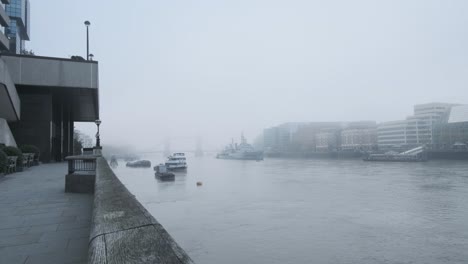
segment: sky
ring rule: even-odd
[[[31,0],[31,41],[26,44],[37,55],[63,57],[86,54],[86,33],[83,21],[90,20],[90,51],[99,62],[101,135],[102,144],[131,145],[142,150],[158,149],[169,138],[173,147],[193,149],[197,138],[202,137],[206,149],[218,148],[243,132],[251,142],[266,128],[288,122],[374,120],[378,122],[403,119],[412,114],[413,104],[432,102],[468,103],[468,1],[464,0],[329,0],[325,1],[301,0],[211,0],[181,1],[138,0],[134,1],[112,0],[95,1]],[[93,137],[95,132],[94,124],[76,124],[77,128]]]

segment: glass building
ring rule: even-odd
[[[5,10],[10,19],[10,24],[5,30],[5,34],[9,39],[10,52],[18,54],[25,50],[25,41],[28,41],[30,38],[30,5],[29,0],[11,0],[10,3],[5,6]]]

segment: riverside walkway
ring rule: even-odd
[[[93,194],[73,194],[64,192],[65,178],[67,171],[67,163],[45,164],[27,169],[23,172],[11,174],[0,179],[0,263],[17,264],[28,264],[43,263],[52,264],[57,263],[64,264],[68,263],[75,264],[87,263],[88,255],[88,246],[93,205]]]

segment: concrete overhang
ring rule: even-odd
[[[2,59],[0,59],[0,118],[4,118],[8,121],[18,121],[20,118],[20,100],[15,86],[10,76],[8,69],[6,65]]]
[[[10,4],[10,0],[2,0],[0,1],[4,4]]]
[[[86,61],[58,58],[36,56],[9,54],[5,54],[1,56],[8,67],[13,83],[17,86],[31,87],[35,89],[49,89],[57,91],[69,98],[72,105],[74,120],[83,122],[92,121],[99,119],[99,99],[98,90],[99,86],[98,73],[98,63],[95,61]]]
[[[2,33],[0,31],[0,50],[8,50],[9,48],[9,43],[10,43],[8,38]]]
[[[6,13],[3,7],[0,6],[0,25],[4,27],[5,27],[9,26],[10,22],[10,18],[9,17]]]

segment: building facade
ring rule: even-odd
[[[0,57],[0,143],[9,146],[34,145],[40,149],[41,153],[40,159],[44,162],[61,161],[67,156],[73,154],[73,140],[74,122],[93,122],[99,118],[99,100],[98,93],[99,81],[97,61],[79,61],[71,59],[24,55],[24,41],[29,40],[29,14],[30,8],[28,0],[1,0],[0,11],[0,23],[2,30],[0,36],[0,50],[2,50]]]
[[[316,134],[315,138],[316,144],[316,151],[319,152],[327,152],[340,150],[340,130],[338,129],[324,129],[322,130]]]
[[[444,118],[450,110],[456,104],[440,103],[428,103],[428,104],[414,105],[414,115],[408,117],[404,120],[385,122],[378,125],[377,132],[378,146],[382,149],[401,149],[399,148],[406,149],[423,145],[430,147],[434,144],[433,135],[434,127],[438,124],[444,122]]]
[[[30,41],[30,4],[29,0],[9,0],[10,3],[6,5],[5,10],[10,19],[10,25],[5,29],[5,34],[9,39],[9,52],[19,54],[26,50],[25,41]]]
[[[355,126],[351,125],[341,131],[341,149],[347,151],[353,150],[354,151],[367,151],[374,150],[377,146],[377,127],[376,122],[372,122],[366,125]]]
[[[468,105],[464,105],[460,106],[453,106],[447,118],[447,122],[437,124],[434,129],[433,133],[434,139],[434,149],[439,150],[468,150]]]

